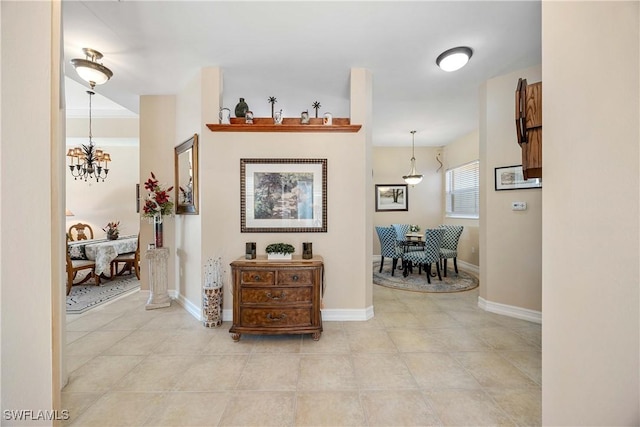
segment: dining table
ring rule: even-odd
[[[104,239],[83,240],[76,242],[69,242],[69,245],[79,245],[84,246],[84,252],[87,259],[95,261],[95,274],[106,278],[105,273],[110,273],[110,267],[111,263],[119,254],[132,253],[136,251],[138,243],[138,235],[132,235],[130,236],[124,236],[114,240]]]

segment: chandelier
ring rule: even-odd
[[[70,162],[69,167],[74,180],[82,180],[87,181],[89,178],[97,180],[95,182],[104,181],[109,171],[107,163],[111,161],[110,154],[96,148],[92,140],[92,110],[91,97],[96,93],[92,90],[87,90],[89,97],[89,144],[74,148],[70,148],[67,154]]]
[[[414,148],[415,135],[416,131],[414,130],[410,132],[412,135],[412,157],[410,161],[411,163],[411,169],[408,175],[402,177],[406,183],[413,186],[421,182],[424,176],[416,173],[415,163]]]
[[[95,62],[103,57],[101,53],[95,50],[88,48],[84,48],[83,51],[86,55],[86,59],[73,59],[71,62],[80,77],[85,80],[90,84],[91,89],[86,91],[89,95],[89,144],[74,148],[69,149],[67,154],[70,162],[69,167],[74,180],[82,180],[86,181],[90,178],[99,182],[100,180],[104,181],[107,176],[109,171],[107,163],[111,161],[110,154],[96,148],[92,139],[92,96],[95,94],[94,89],[96,84],[105,84],[113,75],[112,71],[103,65]]]

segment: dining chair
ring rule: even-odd
[[[95,261],[84,259],[72,259],[70,255],[68,241],[67,239],[66,250],[66,270],[67,276],[66,291],[66,295],[70,294],[73,285],[85,283],[90,279],[93,278],[96,285],[100,285],[100,280],[99,276],[95,274]],[[78,272],[84,270],[91,270],[79,283],[73,283],[73,281],[77,275]]]
[[[402,251],[406,252],[407,251],[422,250],[422,245],[408,245],[406,244],[408,240],[406,236],[409,232],[410,228],[410,224],[392,224],[393,229],[395,230],[397,242],[400,247]]]
[[[404,241],[406,240],[406,236],[409,232],[410,225],[408,224],[393,224],[391,225],[395,231],[397,240],[400,241]]]
[[[77,241],[90,239],[94,239],[94,234],[92,229],[90,225],[82,223],[78,223],[71,226],[68,231],[68,236],[71,241]],[[90,237],[88,238],[85,232],[88,231]],[[74,240],[73,232],[75,232],[76,236]]]
[[[376,226],[375,228],[380,241],[381,251],[380,272],[382,272],[385,257],[392,258],[392,266],[391,275],[393,276],[397,266],[398,260],[402,256],[402,251],[396,241],[396,233],[393,227],[386,227]]]
[[[403,266],[404,270],[403,273],[405,277],[408,273],[407,263],[411,263],[418,266],[425,271],[427,277],[427,281],[430,285],[431,268],[431,264],[435,264],[437,273],[439,280],[442,280],[440,269],[440,247],[441,247],[445,229],[439,228],[425,230],[425,238],[424,250],[417,250],[404,252],[402,255]]]
[[[118,264],[123,263],[124,265],[121,271],[121,273],[127,270],[131,273],[132,268],[138,280],[140,280],[140,235],[138,234],[136,250],[132,253],[119,254],[115,259],[111,261],[110,268],[110,273],[112,278],[114,277],[114,273],[118,275]]]
[[[463,226],[453,225],[440,225],[439,227],[444,230],[444,235],[440,249],[440,257],[443,264],[444,276],[447,277],[447,259],[453,258],[455,274],[458,274],[457,259],[457,248],[460,237],[463,231]]]

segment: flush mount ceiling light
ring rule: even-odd
[[[449,72],[458,70],[467,64],[473,53],[471,48],[463,46],[457,47],[447,50],[439,55],[436,60],[436,64],[443,70]]]
[[[89,83],[92,88],[96,85],[100,85],[106,83],[113,75],[112,71],[97,61],[101,59],[104,56],[99,52],[90,48],[83,48],[86,58],[84,59],[77,58],[70,61],[81,78]]]
[[[412,135],[412,157],[410,161],[411,163],[411,169],[409,174],[402,177],[404,181],[408,184],[413,186],[420,183],[423,179],[423,175],[416,173],[415,162],[414,150],[415,130],[410,132]]]

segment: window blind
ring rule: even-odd
[[[446,183],[446,215],[452,217],[479,218],[479,161],[478,160],[447,170],[445,179]]]

